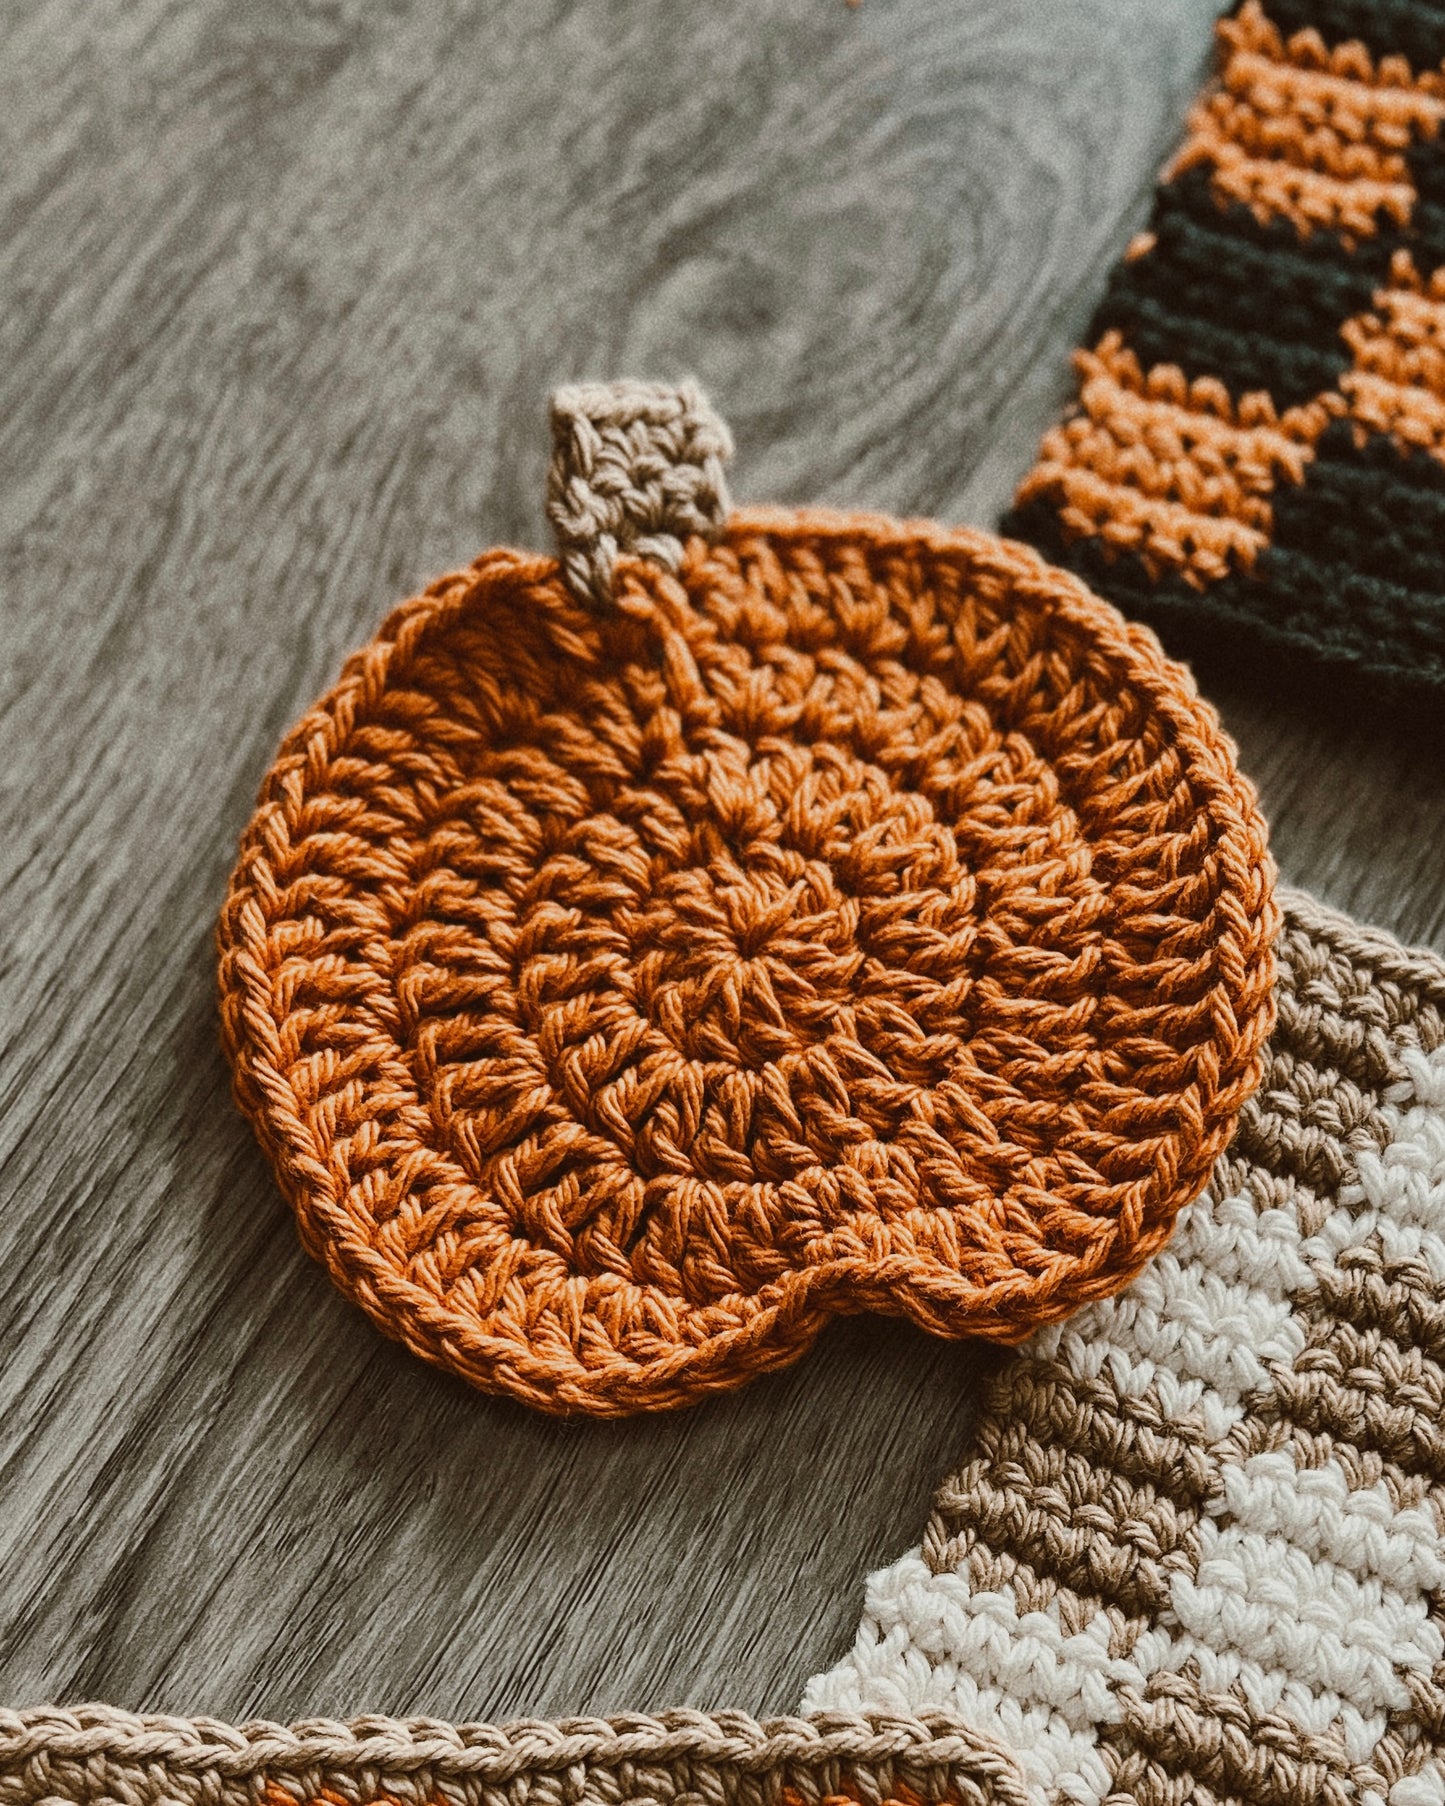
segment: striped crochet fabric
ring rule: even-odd
[[[1003,528],[1073,570],[1127,613],[1153,621],[1173,651],[1189,655],[1237,642],[1283,654],[1278,662],[1400,688],[1445,688],[1445,74],[1445,5],[1428,0],[1248,0],[1220,25],[1221,72],[1191,113],[1186,141],[1158,193],[1152,219],[1115,272],[1078,362],[1077,406],[1047,438]]]
[[[963,1466],[943,1485],[921,1546],[868,1582],[865,1619],[851,1655],[808,1687],[806,1709],[953,1712],[1003,1738],[1019,1760],[1034,1801],[1143,1806],[1442,1806],[1445,1789],[1445,961],[1414,954],[1293,894],[1280,947],[1279,1016],[1263,1083],[1205,1195],[1182,1213],[1174,1240],[1128,1290],[1037,1336],[992,1378]]]

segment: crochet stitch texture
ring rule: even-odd
[[[731,509],[723,467],[732,452],[731,435],[693,380],[675,386],[631,381],[570,386],[553,393],[550,411],[554,450],[549,471],[547,513],[557,538],[560,560],[573,594],[602,606],[611,602],[618,554],[628,552],[675,572],[681,564],[685,536],[713,537]]]
[[[786,1806],[1027,1806],[1020,1777],[1008,1757],[987,1737],[951,1722],[836,1717],[755,1721],[741,1713],[672,1712],[659,1717],[517,1722],[503,1727],[367,1717],[348,1724],[318,1719],[289,1727],[261,1721],[234,1727],[214,1721],[133,1715],[102,1705],[0,1713],[0,1806],[114,1806],[496,1806]]]
[[[1071,417],[1048,435],[1004,525],[1189,653],[1238,638],[1388,686],[1445,689],[1445,72],[1445,8],[1429,0],[1248,0],[1219,25],[1220,75],[1191,113],[1186,141],[1157,196],[1151,221],[1114,274],[1077,363],[1080,387]]]
[[[809,1708],[953,1712],[1001,1737],[1021,1762],[1033,1801],[1094,1806],[1274,1806],[1311,1799],[1337,1806],[1439,1806],[1445,1795],[1445,960],[1409,952],[1298,895],[1286,896],[1278,1012],[1264,1079],[1205,1195],[1182,1212],[1174,1238],[1127,1291],[1038,1336],[991,1380],[962,1466],[942,1487],[920,1548],[869,1581],[865,1617],[853,1654],[807,1689]]]
[[[866,516],[735,514],[714,544],[688,537],[675,575],[634,556],[615,561],[611,604],[599,607],[588,565],[575,600],[553,560],[500,550],[402,606],[286,740],[246,835],[220,926],[223,1025],[238,1088],[313,1252],[382,1328],[433,1362],[546,1409],[612,1413],[676,1405],[796,1358],[835,1311],[903,1313],[934,1333],[1014,1339],[1125,1283],[1203,1185],[1254,1082],[1272,1008],[1273,873],[1257,808],[1213,713],[1150,636],[1025,549],[973,532]]]

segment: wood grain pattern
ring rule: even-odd
[[[702,7],[620,0],[91,0],[25,0],[0,16],[0,898],[0,1273],[0,1697],[18,1703],[101,1695],[121,1705],[242,1715],[379,1710],[485,1716],[693,1704],[782,1709],[849,1638],[864,1573],[917,1537],[933,1482],[956,1453],[981,1355],[878,1322],[838,1325],[802,1367],[688,1415],[619,1425],[561,1425],[471,1394],[381,1341],[310,1265],[229,1096],[216,1041],[210,930],[239,828],[277,737],[399,595],[497,540],[542,544],[543,395],[567,376],[698,371],[735,426],[740,494],[992,520],[1066,388],[1067,351],[1139,213],[1207,55],[1212,0],[728,0]],[[1244,693],[1221,700],[1272,813],[1285,874],[1395,931],[1445,944],[1442,760],[1373,720],[1322,722]]]

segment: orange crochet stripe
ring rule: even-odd
[[[866,1794],[854,1783],[845,1784],[819,1797],[815,1806],[963,1806],[959,1796],[952,1788],[926,1798],[905,1783],[895,1780],[890,1788],[878,1795]],[[779,1794],[779,1806],[813,1806],[796,1787],[784,1787]]]
[[[1174,570],[1195,588],[1251,566],[1272,532],[1271,494],[1278,482],[1300,483],[1320,433],[1346,408],[1340,397],[1328,394],[1279,414],[1267,393],[1251,393],[1234,402],[1218,379],[1198,377],[1191,384],[1177,366],[1155,366],[1146,373],[1115,331],[1092,350],[1074,354],[1080,392],[1076,412],[1045,435],[1037,462],[1018,489],[1017,507],[1045,497],[1056,510],[1062,530],[1071,537],[1095,537],[1112,552],[1135,551],[1151,577]]]
[[[1353,359],[1336,388],[1280,413],[1266,391],[1247,392],[1235,402],[1219,379],[1202,375],[1189,382],[1178,365],[1155,365],[1146,372],[1117,331],[1107,332],[1095,348],[1074,353],[1079,389],[1076,410],[1044,436],[1037,462],[1017,489],[1016,507],[1045,501],[1067,540],[1096,540],[1107,556],[1135,553],[1150,579],[1175,573],[1196,590],[1251,568],[1272,539],[1275,489],[1304,483],[1319,440],[1333,421],[1350,420],[1358,447],[1372,434],[1387,436],[1403,451],[1423,450],[1445,459],[1445,267],[1422,280],[1407,250],[1392,256],[1388,283],[1375,292],[1373,310],[1345,319],[1339,332]]]
[[[1189,138],[1157,192],[1151,217],[1114,271],[1090,327],[1074,415],[1049,437],[1002,528],[1073,571],[1130,616],[1157,623],[1174,650],[1212,662],[1251,642],[1289,681],[1296,659],[1317,660],[1334,678],[1308,692],[1327,697],[1335,682],[1366,683],[1377,695],[1445,690],[1445,131],[1445,11],[1433,0],[1248,0],[1219,26],[1219,75],[1191,113]]]
[[[1341,377],[1340,387],[1361,440],[1368,431],[1389,436],[1403,451],[1424,450],[1437,459],[1445,458],[1445,266],[1435,270],[1427,281],[1421,278],[1408,251],[1393,255],[1389,283],[1376,293],[1374,311],[1346,320],[1340,331],[1352,354],[1352,368]]]
[[[1416,74],[1402,57],[1385,57],[1377,64],[1357,41],[1328,48],[1317,31],[1299,32],[1286,41],[1255,0],[1247,0],[1237,17],[1220,22],[1221,67],[1218,81],[1191,109],[1188,138],[1168,172],[1174,178],[1196,167],[1208,168],[1217,199],[1247,205],[1259,221],[1288,218],[1302,234],[1321,228],[1357,237],[1373,236],[1384,219],[1399,228],[1409,224],[1417,192],[1404,154],[1413,142],[1436,137],[1445,107],[1445,79],[1437,69]]]
[[[313,1252],[379,1326],[437,1365],[546,1409],[610,1414],[678,1405],[795,1359],[834,1312],[899,1313],[937,1334],[1012,1341],[1125,1283],[1160,1245],[1228,1141],[1271,1022],[1275,913],[1264,827],[1215,716],[1148,634],[1026,549],[976,532],[862,516],[757,512],[734,515],[716,545],[688,541],[677,576],[623,557],[610,611],[575,602],[552,559],[499,550],[400,607],[284,742],[245,837],[219,927],[223,1027],[237,1087]]]

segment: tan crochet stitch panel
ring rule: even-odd
[[[1127,1291],[1034,1338],[990,1383],[964,1464],[942,1487],[921,1547],[869,1581],[864,1619],[853,1653],[807,1688],[809,1708],[953,1712],[1001,1737],[1019,1759],[1037,1806],[1304,1806],[1442,1806],[1445,1789],[1445,962],[1359,928],[1301,895],[1289,895],[1280,949],[1279,1013],[1262,1084],[1206,1194],[1182,1213],[1174,1239]]]
[[[692,536],[715,537],[731,508],[722,467],[733,451],[730,432],[692,379],[676,385],[629,381],[575,385],[555,391],[551,403],[553,455],[548,477],[547,513],[557,537],[563,572],[575,595],[603,607],[613,600],[615,567],[619,554],[630,553],[675,572],[682,562],[684,540]]]
[[[741,1713],[672,1712],[661,1717],[524,1721],[501,1727],[370,1717],[347,1723],[318,1720],[289,1727],[262,1722],[235,1727],[208,1720],[134,1716],[103,1705],[0,1713],[0,1806],[372,1806],[683,1806],[1028,1806],[1021,1780],[1010,1760],[990,1738],[946,1719],[828,1717],[757,1722]]]

